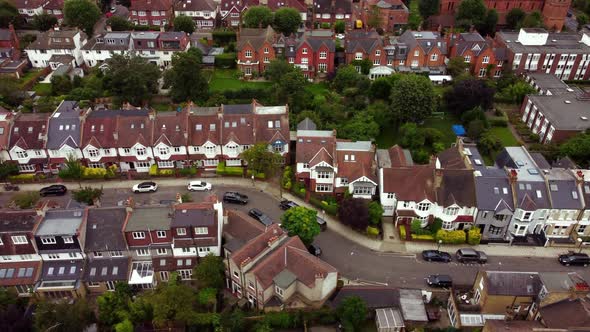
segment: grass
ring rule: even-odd
[[[419,125],[420,128],[433,128],[438,130],[443,134],[442,142],[446,147],[450,147],[450,145],[456,141],[456,136],[452,130],[452,125],[460,123],[460,121],[447,112],[444,119],[436,118],[430,118],[425,120],[423,124]],[[390,125],[381,129],[380,135],[376,139],[376,143],[379,149],[380,148],[386,149],[394,145],[399,143],[400,138],[398,132],[398,128],[394,125]]]
[[[171,108],[173,105],[169,103],[156,103],[149,105],[158,112],[166,112],[174,110]]]
[[[306,86],[306,90],[310,92],[315,95],[325,95],[329,93],[329,87],[327,83],[323,83],[311,84],[310,84]]]
[[[33,88],[37,95],[42,96],[47,96],[51,95],[51,84],[47,83],[37,83]]]
[[[377,147],[383,149],[387,149],[393,146],[398,143],[399,139],[398,130],[398,126],[389,124],[391,125],[382,128],[379,135],[376,140]]]
[[[262,88],[271,86],[271,82],[257,82],[243,81],[237,78],[237,70],[219,69],[215,69],[209,84],[210,91],[215,92],[222,92],[228,90],[237,90],[245,87]]]
[[[509,129],[508,127],[493,127],[489,129],[490,132],[499,138],[502,143],[503,146],[516,146],[520,145],[516,138],[514,137],[512,133]]]

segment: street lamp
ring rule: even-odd
[[[440,250],[440,247],[442,243],[442,240],[439,239],[437,242],[437,250]]]
[[[583,242],[582,238],[578,237],[577,240],[578,243],[579,241],[579,249],[578,253],[581,253],[582,249],[582,246]]]

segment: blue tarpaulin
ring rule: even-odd
[[[464,127],[461,125],[453,125],[452,128],[453,132],[457,135],[455,136],[465,136],[466,132]]]

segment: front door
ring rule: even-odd
[[[135,166],[134,162],[129,162],[129,169],[131,170],[135,170]]]

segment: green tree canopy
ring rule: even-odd
[[[420,0],[418,5],[420,14],[424,19],[426,19],[439,13],[440,0]]]
[[[279,154],[275,152],[270,151],[267,142],[259,142],[252,146],[247,150],[242,153],[242,158],[246,161],[248,165],[248,169],[253,171],[257,173],[263,173],[269,176],[273,175],[276,171],[281,163],[283,157]]]
[[[93,35],[93,29],[95,24],[100,18],[101,14],[100,10],[94,1],[88,0],[67,0],[64,4],[64,20],[67,25],[77,27],[83,30],[89,37]]]
[[[126,19],[120,16],[113,15],[108,19],[107,20],[107,25],[111,26],[112,31],[126,31],[131,29],[132,28],[132,24]]]
[[[11,162],[1,161],[0,162],[0,181],[4,181],[9,177],[7,176],[15,175],[19,173],[19,170],[17,164]]]
[[[210,254],[201,259],[200,263],[194,268],[194,277],[198,282],[199,288],[210,288],[219,289],[223,288],[225,279],[225,267],[223,263],[223,259],[221,257]]]
[[[355,87],[357,82],[361,76],[357,71],[352,65],[348,65],[339,67],[333,80],[332,84],[335,90],[340,93],[344,91],[347,88]]]
[[[50,327],[52,332],[61,332],[82,331],[94,321],[94,315],[86,300],[82,299],[78,299],[72,304],[66,301],[54,302],[42,301],[36,305],[34,319],[34,326],[36,331],[47,331]]]
[[[100,200],[103,194],[103,190],[101,186],[101,188],[95,188],[88,186],[72,191],[72,197],[75,201],[89,205],[94,205],[95,201]]]
[[[380,203],[377,201],[373,201],[369,203],[368,208],[369,216],[369,220],[372,225],[377,225],[381,224],[381,220],[384,212],[384,210]]]
[[[380,128],[378,123],[374,120],[373,116],[365,112],[358,112],[353,118],[349,120],[340,128],[338,132],[338,136],[355,141],[368,140],[372,140],[376,138],[379,134]]]
[[[283,75],[279,83],[275,85],[275,91],[278,103],[287,103],[289,107],[295,114],[305,109],[311,98],[311,94],[305,88],[309,83],[299,68],[294,70]]]
[[[564,143],[560,147],[560,154],[563,156],[568,156],[581,166],[586,168],[590,163],[590,133],[580,133],[571,138]]]
[[[522,24],[526,16],[526,13],[520,8],[513,8],[507,13],[506,18],[506,23],[509,29],[518,29]]]
[[[485,20],[487,12],[487,9],[483,0],[462,0],[457,11],[456,18],[457,24],[465,29],[469,29],[471,25],[478,26],[482,24]]]
[[[272,24],[273,20],[273,14],[271,10],[266,6],[253,6],[249,7],[243,15],[243,22],[246,27],[251,28],[266,28],[267,26]]]
[[[153,309],[153,321],[156,326],[162,327],[171,322],[179,322],[186,325],[190,322],[194,313],[193,304],[197,299],[194,289],[183,283],[178,280],[178,274],[174,272],[167,283],[160,283],[154,291],[145,297],[147,301]]]
[[[321,231],[319,224],[317,222],[317,211],[300,206],[296,206],[286,211],[281,218],[281,227],[287,230],[290,236],[298,236],[306,246],[312,244],[314,239]]]
[[[7,0],[0,0],[0,28],[8,28],[9,24],[14,22],[19,16],[18,10],[12,2]]]
[[[288,36],[296,32],[300,26],[302,21],[299,11],[293,8],[284,7],[277,10],[274,15],[274,25],[277,31],[282,33]]]
[[[498,20],[499,19],[497,11],[494,9],[490,9],[488,10],[487,10],[486,14],[482,22],[479,23],[476,27],[479,33],[484,36],[488,35],[493,37],[495,33]]]
[[[165,80],[165,84],[170,86],[170,95],[174,102],[193,101],[197,101],[202,102],[208,99],[208,83],[202,72],[201,66],[202,60],[202,54],[199,49],[192,47],[186,52],[179,52],[174,55],[172,59],[172,68],[166,71],[164,76]]]
[[[44,12],[42,13],[34,16],[32,23],[32,25],[36,30],[43,31],[47,31],[54,27],[54,26],[58,24],[58,21],[56,17],[46,13]]]
[[[578,30],[580,30],[589,22],[589,18],[587,14],[583,13],[581,13],[577,15],[576,18],[578,25]]]
[[[382,19],[379,6],[374,5],[369,8],[369,11],[367,21],[367,26],[370,28],[381,28],[382,23]]]
[[[437,97],[434,91],[433,86],[429,78],[421,75],[410,74],[404,75],[398,80],[394,82],[390,98],[391,102],[391,108],[394,119],[402,123],[407,122],[420,122],[430,116],[432,112],[436,110],[437,104]]]
[[[60,95],[64,95],[70,92],[73,88],[71,78],[67,75],[52,75],[51,80],[51,94],[56,96]]]
[[[181,15],[176,17],[175,17],[173,21],[174,30],[177,31],[182,31],[188,34],[192,34],[195,30],[195,24],[192,18],[188,16]]]
[[[295,67],[282,59],[273,59],[266,67],[264,74],[267,79],[275,84],[279,84],[282,78],[288,73],[295,71]]]
[[[425,143],[425,137],[423,133],[418,126],[414,123],[406,123],[400,127],[399,134],[401,138],[400,142],[401,146],[410,149],[417,149],[422,147]]]
[[[337,314],[339,318],[342,323],[344,330],[348,332],[360,331],[362,325],[366,319],[368,311],[365,303],[360,297],[356,296],[351,296],[343,299],[343,301],[338,305],[337,310]]]
[[[522,27],[525,28],[542,28],[544,25],[542,15],[539,11],[533,11],[532,13],[528,14],[525,18],[522,23]]]
[[[161,74],[159,69],[142,57],[136,56],[125,56],[116,54],[107,60],[108,69],[105,74],[103,83],[106,89],[110,91],[121,103],[126,101],[136,105],[140,104],[151,99],[152,95],[158,93],[158,80]]]
[[[79,159],[78,160],[74,154],[68,156],[64,167],[59,171],[58,176],[62,179],[68,179],[77,181],[81,189],[81,181],[83,177],[84,173],[84,167],[81,163]]]
[[[464,57],[459,56],[455,56],[450,59],[448,64],[447,67],[447,71],[451,76],[456,77],[460,75],[465,73],[469,68],[470,64],[466,62],[465,61]]]

